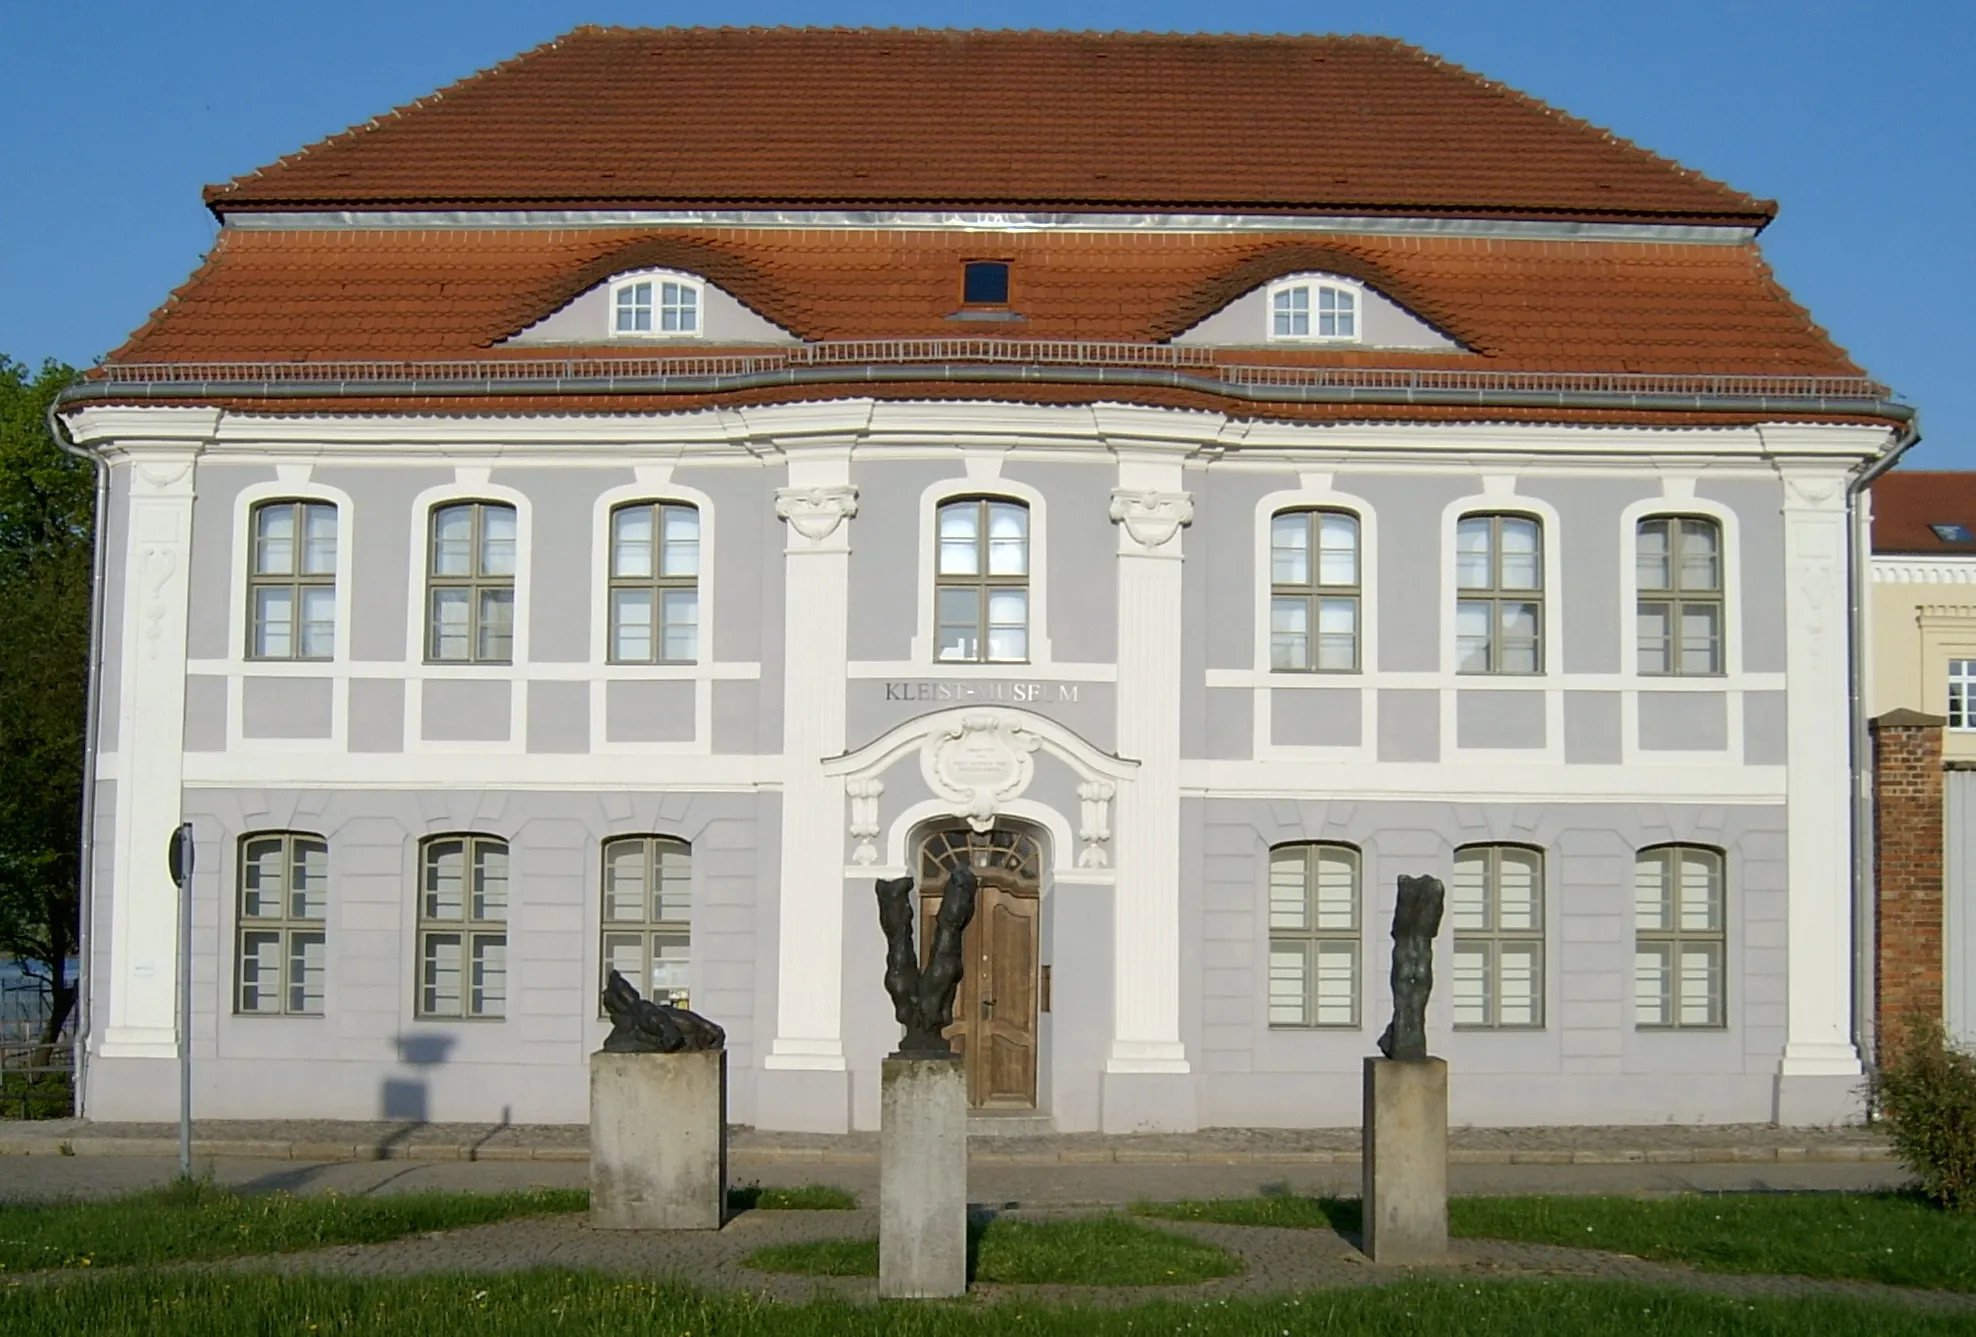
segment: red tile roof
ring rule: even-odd
[[[206,193],[216,210],[451,207],[1010,208],[1045,210],[1180,210],[1668,221],[1762,226],[1775,209],[1518,92],[1395,40],[1367,37],[793,29],[603,29],[586,27]]]
[[[1976,555],[1976,471],[1935,471],[1895,469],[1872,484],[1872,548],[1875,553],[1936,554]],[[1970,542],[1945,540],[1929,527],[1934,524],[1961,524],[1973,536]]]
[[[1168,339],[1243,292],[1281,274],[1319,268],[1356,275],[1402,302],[1472,351],[1464,353],[1242,349],[1239,360],[1357,365],[1700,374],[1855,376],[1860,372],[1775,281],[1755,247],[1361,236],[834,231],[577,229],[268,231],[225,229],[201,270],[114,356],[114,363],[477,358],[610,274],[651,264],[698,272],[804,340],[982,336],[1152,343]],[[987,249],[1012,260],[1012,307],[1027,319],[993,326],[955,321],[960,263]],[[499,356],[562,356],[566,350],[510,348]]]

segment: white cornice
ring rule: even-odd
[[[1976,584],[1976,554],[1965,555],[1923,556],[1874,556],[1870,565],[1873,583],[1964,584]]]
[[[71,438],[76,444],[88,446],[112,442],[118,450],[149,446],[179,449],[212,443],[224,414],[222,410],[208,407],[172,406],[104,406],[86,408],[65,415]]]

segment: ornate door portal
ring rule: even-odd
[[[981,834],[960,826],[930,833],[920,842],[917,871],[922,965],[950,870],[962,858],[973,868],[978,882],[977,911],[963,938],[964,975],[954,1003],[954,1023],[945,1033],[966,1064],[970,1104],[977,1108],[1034,1109],[1036,1101],[1041,846],[1025,832],[998,828]]]

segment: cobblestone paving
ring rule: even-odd
[[[707,1289],[746,1291],[765,1298],[796,1302],[827,1293],[861,1301],[876,1300],[874,1279],[800,1277],[757,1272],[740,1261],[763,1246],[807,1240],[876,1237],[877,1212],[747,1212],[718,1232],[593,1232],[581,1216],[530,1218],[379,1245],[347,1246],[300,1254],[234,1260],[222,1266],[234,1269],[361,1276],[395,1276],[458,1272],[495,1273],[545,1266],[637,1274],[654,1279],[675,1279]],[[1169,1287],[979,1286],[970,1293],[977,1302],[1009,1300],[1116,1306],[1164,1298],[1192,1303],[1385,1283],[1412,1277],[1471,1279],[1568,1278],[1620,1280],[1750,1298],[1822,1295],[1976,1313],[1976,1296],[1863,1283],[1709,1273],[1625,1255],[1544,1245],[1470,1240],[1455,1241],[1449,1265],[1406,1269],[1375,1266],[1338,1232],[1171,1222],[1148,1223],[1225,1247],[1243,1260],[1242,1274],[1201,1284]],[[1063,1212],[1012,1212],[1016,1219],[1043,1219]]]

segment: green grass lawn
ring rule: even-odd
[[[1450,1200],[1450,1230],[1455,1235],[1595,1248],[1684,1263],[1712,1271],[1864,1280],[1896,1285],[1976,1292],[1976,1213],[1947,1213],[1907,1194],[1698,1194],[1658,1199],[1610,1197],[1469,1197]],[[1135,1205],[1134,1213],[1156,1218],[1359,1231],[1360,1213],[1357,1200],[1272,1196],[1263,1198]]]
[[[1131,1286],[1190,1284],[1240,1272],[1241,1262],[1222,1248],[1110,1215],[1044,1222],[997,1219],[969,1230],[976,1253],[973,1281],[987,1283]],[[880,1247],[875,1239],[814,1241],[764,1248],[748,1256],[743,1264],[760,1270],[811,1275],[876,1277]]]
[[[194,1272],[107,1275],[46,1285],[16,1285],[0,1299],[0,1334],[90,1333],[156,1337],[255,1337],[275,1333],[343,1337],[414,1334],[424,1337],[540,1337],[541,1333],[689,1337],[974,1337],[1011,1333],[1047,1337],[1284,1337],[1378,1337],[1409,1332],[1451,1337],[1574,1337],[1622,1333],[1629,1337],[1941,1337],[1971,1332],[1971,1317],[1830,1299],[1740,1299],[1596,1282],[1414,1282],[1214,1305],[1159,1303],[1093,1310],[1012,1303],[906,1302],[860,1307],[833,1300],[793,1306],[597,1274],[541,1271],[492,1276],[359,1279]]]

